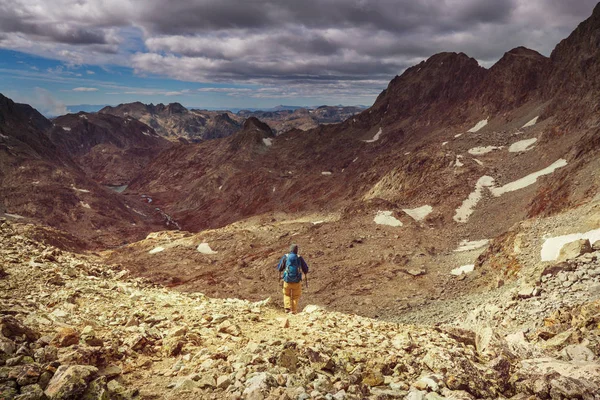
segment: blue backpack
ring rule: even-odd
[[[301,263],[298,255],[294,253],[289,253],[286,258],[286,265],[283,276],[284,281],[288,283],[297,283],[302,280],[302,276]]]

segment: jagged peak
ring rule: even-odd
[[[243,125],[243,129],[244,131],[253,130],[258,130],[264,132],[268,134],[268,136],[273,136],[273,132],[269,125],[259,120],[259,119],[255,117],[251,117],[247,119],[246,120]]]

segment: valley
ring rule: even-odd
[[[521,46],[509,51],[488,69],[464,53],[439,52],[392,79],[370,108],[330,106],[235,113],[189,109],[178,103],[160,104],[127,103],[48,119],[33,108],[0,94],[0,399],[42,399],[225,398],[236,399],[600,399],[600,112],[598,97],[600,81],[600,8],[597,4],[593,14],[557,45],[549,57]],[[298,315],[284,314],[276,263],[294,242],[309,265]]]

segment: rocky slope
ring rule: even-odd
[[[48,130],[47,134],[50,139],[63,153],[68,155],[75,160],[85,173],[93,180],[104,185],[117,186],[126,185],[141,172],[144,167],[162,151],[171,146],[168,141],[157,135],[152,128],[132,118],[125,119],[106,114],[90,114],[81,112],[77,114],[70,114],[53,119],[53,128]]]
[[[143,238],[150,230],[164,229],[163,216],[143,202],[136,199],[125,199],[89,178],[63,148],[54,144],[46,134],[44,129],[51,129],[52,123],[28,106],[17,104],[0,95],[0,212],[16,219],[25,218],[59,228],[81,239],[87,246],[96,247],[114,246],[127,241]]]
[[[559,308],[555,314],[540,313],[533,321],[538,330],[517,331],[507,335],[495,330],[490,324],[476,323],[471,331],[460,326],[440,325],[434,327],[404,325],[327,311],[319,307],[307,306],[302,313],[291,316],[271,307],[268,300],[253,303],[237,299],[215,300],[200,294],[175,293],[130,276],[125,268],[105,265],[95,256],[77,255],[33,240],[29,233],[34,227],[2,221],[0,227],[0,255],[3,267],[0,282],[1,345],[0,392],[5,399],[68,399],[73,398],[106,399],[156,398],[315,399],[402,398],[410,399],[541,398],[561,399],[566,398],[599,399],[600,387],[600,333],[597,321],[600,303],[585,298],[579,305]],[[584,259],[595,263],[598,252]],[[528,306],[517,298],[517,310]]]

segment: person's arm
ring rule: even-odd
[[[285,254],[280,260],[278,264],[277,268],[279,272],[283,271],[285,267],[286,258]]]
[[[309,268],[307,264],[303,258],[301,256],[300,258],[302,271],[305,275],[306,274],[309,272]]]

